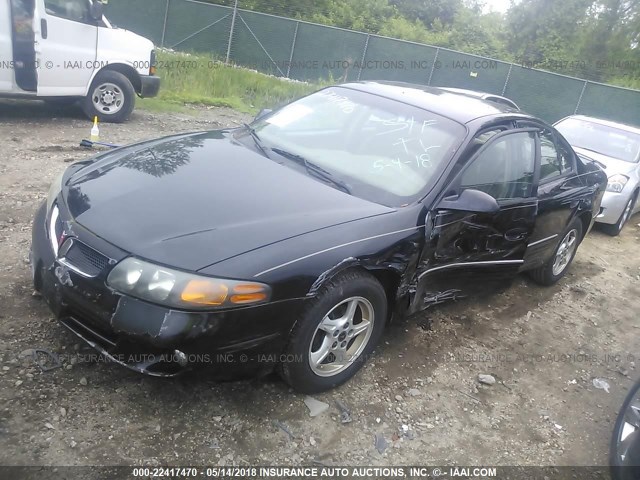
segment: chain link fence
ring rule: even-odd
[[[205,3],[194,0],[111,0],[107,15],[115,25],[129,29],[153,40],[157,45],[181,51],[205,53],[223,61],[254,69],[272,75],[303,81],[325,81],[394,80],[434,86],[458,87],[507,96],[519,104],[523,110],[551,122],[576,113],[640,125],[640,91],[612,86],[438,47],[316,24],[242,9]]]

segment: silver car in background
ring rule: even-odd
[[[614,236],[619,234],[631,216],[640,209],[640,204],[637,200],[640,188],[640,128],[586,116],[574,115],[560,120],[554,126],[570,143],[578,155],[594,160],[603,168],[608,178],[608,185],[602,203],[602,210],[596,218],[606,233]]]

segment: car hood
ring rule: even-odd
[[[227,130],[172,137],[115,151],[102,156],[73,174],[64,183],[63,196],[71,214],[77,222],[98,236],[130,253],[152,261],[189,270],[197,270],[255,249],[324,228],[368,217],[390,213],[393,209],[351,196],[313,178],[298,170],[275,162],[236,141]]]
[[[621,160],[586,149],[573,146],[574,150],[579,154],[595,160],[603,165],[605,173],[609,177],[616,174],[628,174],[634,170],[637,166],[637,164]]]

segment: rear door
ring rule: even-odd
[[[540,177],[538,191],[539,209],[534,231],[529,242],[524,268],[534,268],[543,264],[553,253],[562,233],[574,216],[586,188],[581,180],[577,175],[575,154],[569,145],[565,142],[551,129],[544,127],[539,129],[537,133],[540,140]]]
[[[461,295],[477,292],[515,276],[522,266],[527,246],[534,229],[538,203],[535,195],[536,177],[535,173],[537,138],[534,129],[522,129],[497,133],[479,149],[461,169],[444,193],[444,198],[454,198],[467,189],[477,190],[494,197],[500,209],[493,213],[478,213],[471,208],[467,211],[455,211],[437,207],[430,212],[427,219],[427,238],[418,273],[417,300],[424,298],[426,305]],[[474,148],[474,142],[483,141],[480,135],[468,148]]]
[[[39,96],[84,96],[94,70],[94,63],[96,59],[98,27],[90,15],[90,0],[36,0],[36,57],[39,63],[37,92]]]

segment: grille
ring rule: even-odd
[[[105,256],[83,243],[75,240],[72,245],[66,253],[65,258],[66,262],[77,268],[79,270],[89,276],[96,276],[108,266],[109,259]]]

